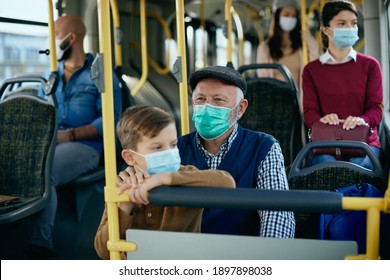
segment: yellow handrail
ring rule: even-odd
[[[115,48],[114,46],[115,52],[115,66],[118,67],[122,66],[122,55],[121,36],[122,36],[120,28],[120,19],[118,6],[116,0],[110,0],[111,11],[113,20],[113,31],[115,35]]]
[[[141,32],[141,46],[142,72],[141,78],[140,80],[132,91],[131,93],[133,97],[134,96],[138,93],[141,88],[145,83],[147,79],[148,75],[147,53],[147,41],[146,20],[146,0],[140,0],[140,10]]]
[[[48,0],[48,21],[49,31],[50,51],[50,70],[52,73],[58,71],[57,66],[56,50],[55,41],[55,33],[54,22],[53,9],[53,5],[51,0]]]
[[[155,61],[151,56],[147,55],[147,62],[154,68],[156,72],[162,75],[167,74],[170,72],[170,50],[168,47],[166,57],[166,64],[165,68],[161,68]],[[156,19],[161,24],[165,31],[167,35],[167,39],[172,39],[172,33],[166,21],[159,15],[155,13],[149,12],[145,15],[148,17],[152,17]],[[139,51],[140,53],[141,49],[140,45],[135,42],[130,42],[129,45]],[[140,13],[133,13],[132,15],[136,16],[140,16]]]
[[[205,14],[205,0],[201,0],[200,9],[200,27],[202,31],[202,46],[203,64],[206,65],[207,65],[207,51],[206,46],[207,48],[207,42],[205,36],[206,25]]]
[[[366,253],[365,255],[351,256],[347,257],[347,259],[379,259],[379,240],[380,218],[380,211],[384,209],[384,198],[373,198],[351,197],[343,197],[342,202],[342,208],[345,210],[363,210],[367,211],[367,226]]]
[[[104,81],[104,91],[101,93],[102,97],[102,108],[103,130],[104,157],[105,165],[105,174],[106,182],[105,191],[111,189],[116,189],[116,149],[114,121],[113,88],[112,70],[111,47],[110,16],[110,11],[109,0],[98,0],[98,8],[99,38],[99,50],[103,55]],[[111,218],[108,222],[109,228],[109,239],[115,242],[119,240],[119,224],[118,209],[115,203],[107,203],[107,210]],[[110,257],[114,259],[116,258],[120,258],[119,252],[110,252]]]
[[[233,6],[231,8],[232,19],[233,18],[235,25],[237,29],[238,47],[238,61],[239,65],[243,65],[244,63],[244,34],[242,24],[240,19],[240,15],[237,12]]]
[[[345,259],[379,259],[379,247],[380,225],[380,212],[382,211],[385,213],[390,214],[390,181],[389,179],[387,189],[385,192],[384,198],[372,198],[350,197],[343,197],[342,202],[342,208],[345,210],[363,210],[367,211],[366,240],[366,254],[359,255],[355,256],[350,256]],[[389,177],[390,179],[390,172]]]
[[[225,3],[225,19],[227,23],[227,38],[228,36],[227,43],[227,63],[232,62],[232,19],[231,14],[232,0],[226,0]]]
[[[302,32],[307,30],[307,25],[306,6],[306,0],[301,0],[301,28]],[[302,44],[302,51],[303,61],[303,65],[306,65],[308,62],[308,48],[306,43],[304,41]]]
[[[355,45],[354,49],[359,52],[364,46],[365,44],[365,38],[362,38],[362,39],[358,41],[359,42]]]
[[[176,19],[177,27],[178,49],[178,55],[180,59],[181,65],[181,80],[179,81],[180,93],[180,101],[181,123],[181,127],[182,135],[189,134],[189,122],[188,99],[187,74],[186,57],[185,29],[184,18],[184,0],[176,0]]]

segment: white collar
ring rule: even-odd
[[[336,60],[330,53],[328,49],[327,50],[324,54],[321,55],[319,59],[322,64],[340,64],[353,60],[356,62],[357,57],[357,53],[351,46],[350,50],[346,56],[340,61],[336,61]]]

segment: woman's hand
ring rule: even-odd
[[[349,116],[342,122],[343,124],[343,129],[344,129],[348,130],[353,129],[357,126],[362,126],[360,125],[368,126],[368,125],[364,120],[363,118],[351,116]]]
[[[341,123],[342,121],[339,119],[337,114],[332,113],[324,116],[320,119],[320,122],[331,125],[337,125]]]
[[[337,115],[337,114],[332,113],[326,115],[320,119],[320,122],[332,125],[336,125],[342,123],[343,125],[343,129],[344,129],[348,130],[353,129],[357,126],[361,126],[362,125],[368,126],[368,125],[364,120],[364,119],[359,117],[349,116],[344,120],[345,119],[339,119]]]

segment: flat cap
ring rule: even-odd
[[[226,66],[209,66],[195,72],[190,75],[189,80],[189,84],[192,91],[195,89],[198,82],[204,79],[208,78],[212,78],[220,80],[224,83],[234,85],[241,89],[244,94],[246,93],[247,85],[244,79],[240,73],[232,67]]]

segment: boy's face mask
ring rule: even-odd
[[[333,41],[338,48],[342,49],[346,49],[354,45],[357,41],[359,39],[358,34],[358,28],[356,27],[354,28],[334,28],[333,31]],[[328,26],[329,30],[333,30],[329,28]]]
[[[215,139],[219,137],[227,131],[237,120],[237,116],[236,115],[235,120],[229,123],[229,117],[230,111],[234,110],[238,105],[231,109],[226,107],[220,107],[211,105],[207,103],[203,105],[194,105],[194,111],[192,119],[195,124],[196,129],[199,134],[203,139],[207,140],[211,140]]]
[[[146,161],[147,169],[147,173],[151,175],[164,172],[177,172],[179,169],[181,161],[179,152],[178,148],[172,148],[174,149],[169,149],[144,155],[136,152],[132,150],[131,151],[138,155],[145,157]]]

